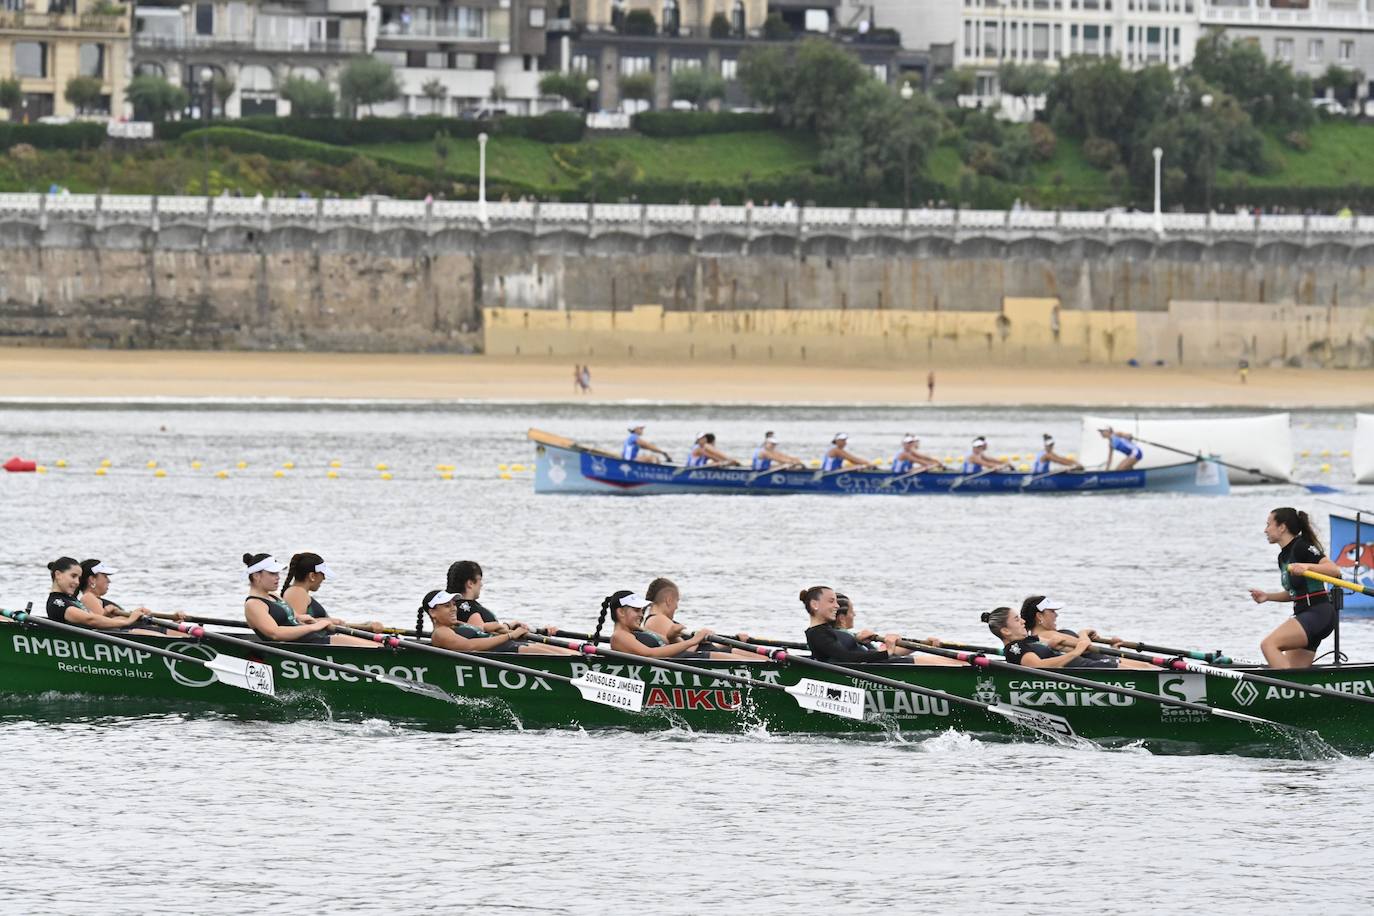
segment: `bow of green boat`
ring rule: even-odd
[[[1374,696],[1374,664],[1257,672],[1284,684],[1262,684],[1188,671],[1075,669],[1085,684],[1067,684],[1030,669],[1015,671],[899,664],[864,665],[863,672],[923,688],[922,694],[826,672],[814,672],[766,661],[700,661],[692,673],[596,658],[520,656],[521,670],[497,669],[479,663],[388,648],[280,646],[306,658],[275,657],[263,646],[229,652],[270,666],[275,689],[266,694],[226,684],[209,668],[137,646],[211,660],[217,650],[202,640],[131,637],[131,645],[116,645],[87,635],[0,623],[0,708],[8,715],[34,714],[65,702],[79,702],[84,711],[107,708],[112,712],[217,709],[268,719],[286,716],[376,717],[440,728],[684,728],[707,732],[738,732],[762,728],[771,733],[926,735],[952,729],[1008,739],[1045,740],[1046,731],[1110,746],[1138,744],[1160,752],[1231,752],[1306,757],[1330,750],[1364,754],[1374,752],[1374,704],[1352,698]],[[747,686],[726,677],[731,674],[783,686],[795,684],[804,676],[863,689],[865,716],[861,721],[802,707],[784,691]],[[568,679],[596,670],[643,682],[641,712],[590,702]],[[1038,713],[1039,729],[956,701],[956,697]],[[1277,724],[1260,724],[1214,714],[1207,706]],[[1353,697],[1307,694],[1301,687],[1315,685]],[[1154,695],[1167,702],[1123,694],[1121,688]]]

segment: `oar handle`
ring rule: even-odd
[[[315,666],[351,674],[368,680],[389,682],[384,676],[355,666],[339,663],[278,648],[268,643],[252,641],[204,629],[198,626],[155,615],[153,619],[165,626],[197,639],[202,638],[238,646],[247,650],[272,655]]]

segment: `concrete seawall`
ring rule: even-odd
[[[1370,365],[1367,307],[1374,301],[1374,233],[1360,220],[1260,222],[1247,217],[1175,222],[1162,240],[1141,220],[1098,214],[995,215],[949,221],[877,218],[888,211],[806,211],[769,222],[756,213],[729,220],[704,208],[495,205],[488,220],[475,219],[468,204],[393,203],[291,201],[280,211],[218,212],[219,201],[165,198],[161,205],[110,199],[88,207],[40,202],[0,208],[0,342],[80,346],[470,352],[487,346],[491,351],[565,355],[612,346],[605,337],[553,341],[548,320],[589,333],[576,316],[583,311],[624,317],[635,304],[662,305],[662,334],[694,315],[689,348],[695,359],[737,359],[770,336],[776,359],[808,349],[807,359],[933,360],[1065,358],[1080,362],[1168,361],[1220,365],[1244,358],[1332,365]],[[1052,301],[1059,341],[1047,351],[1031,313],[1016,313],[1018,300]],[[494,309],[530,313],[541,337],[520,343]],[[804,345],[817,320],[842,330]]]

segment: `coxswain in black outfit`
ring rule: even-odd
[[[1255,602],[1292,602],[1293,616],[1274,629],[1261,643],[1261,649],[1269,665],[1274,668],[1307,667],[1312,665],[1321,642],[1332,633],[1336,625],[1337,613],[1322,582],[1305,578],[1304,573],[1310,571],[1341,578],[1341,570],[1324,552],[1319,538],[1312,528],[1307,514],[1290,507],[1274,509],[1268,516],[1264,531],[1269,543],[1280,545],[1278,564],[1283,591],[1272,592],[1254,588],[1249,592]]]
[[[1038,637],[1029,635],[1023,618],[1010,608],[1004,606],[982,614],[981,619],[1003,644],[1006,661],[1032,668],[1052,668],[1083,667],[1075,664],[1090,647],[1092,643],[1086,634],[1080,634],[1071,648],[1062,653],[1041,642]]]
[[[83,567],[76,559],[65,556],[46,564],[52,579],[52,589],[46,601],[46,613],[49,619],[73,625],[102,630],[120,631],[124,634],[161,636],[168,635],[145,619],[146,612],[140,608],[129,612],[93,613],[83,604],[78,595],[83,576]]]
[[[288,566],[281,594],[282,598],[299,620],[306,617],[327,618],[331,616],[317,598],[316,594],[326,580],[334,578],[334,574],[320,555],[310,552],[304,552],[293,555]],[[381,633],[385,627],[378,620],[364,623],[344,624],[353,628],[369,630],[375,633]]]
[[[809,616],[810,625],[805,632],[807,644],[815,660],[836,663],[871,662],[889,661],[895,648],[896,634],[889,634],[883,638],[884,649],[878,650],[865,647],[853,634],[839,628],[836,623],[839,606],[836,592],[828,586],[814,586],[799,592],[799,598]]]

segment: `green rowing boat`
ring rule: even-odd
[[[695,731],[899,735],[921,737],[949,729],[1009,739],[1042,737],[1007,719],[942,699],[771,662],[700,661],[698,675],[589,657],[486,655],[550,677],[395,649],[282,645],[321,664],[263,655],[255,660],[271,667],[275,696],[228,686],[203,666],[137,649],[134,643],[209,660],[216,650],[202,641],[132,636],[121,646],[84,634],[0,622],[0,710],[8,717],[139,713],[219,708],[240,715],[272,719],[324,715],[345,720],[373,717],[436,728],[688,728]],[[1192,672],[1074,669],[1075,676],[1106,686],[1126,687],[1270,719],[1279,728],[1223,719],[1200,711],[1056,681],[1036,672],[889,664],[865,665],[862,671],[988,703],[1010,704],[1043,714],[1056,731],[1107,746],[1139,745],[1163,753],[1219,752],[1287,756],[1374,752],[1374,705]],[[733,673],[780,685],[795,685],[803,676],[863,687],[867,717],[861,721],[804,709],[782,691],[751,688],[716,677]],[[645,684],[641,713],[590,702],[564,680],[591,670],[627,677]],[[1252,669],[1297,685],[1316,685],[1364,697],[1374,696],[1374,664],[1281,671]],[[384,676],[380,683],[325,665],[332,662]],[[386,679],[439,689],[424,693],[391,689]]]

